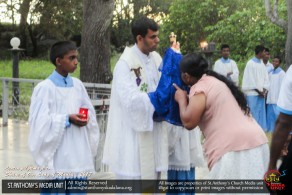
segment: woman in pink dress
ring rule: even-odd
[[[208,62],[199,54],[194,53],[184,56],[180,63],[181,76],[184,83],[192,87],[191,88],[189,95],[174,84],[176,89],[175,98],[179,105],[180,111],[180,116],[183,124],[186,129],[192,129],[199,126],[205,138],[204,148],[208,163],[208,167],[210,171],[209,179],[262,179],[268,165],[269,159],[269,149],[266,136],[261,128],[252,117],[244,95],[236,85],[222,75],[208,69]]]

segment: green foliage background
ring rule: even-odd
[[[237,62],[241,75],[247,60],[254,56],[254,47],[259,44],[262,44],[270,49],[271,56],[280,55],[284,61],[284,52],[286,35],[283,29],[271,23],[266,16],[264,4],[264,0],[215,0],[128,0],[128,4],[123,0],[115,0],[115,10],[111,28],[112,59],[111,64],[112,69],[120,54],[123,50],[127,43],[132,44],[133,40],[131,33],[131,22],[136,18],[142,15],[154,18],[160,25],[160,36],[161,42],[158,50],[161,56],[169,45],[168,35],[172,32],[177,33],[177,39],[181,44],[181,49],[183,54],[196,51],[200,51],[199,44],[203,40],[215,42],[217,51],[219,50],[221,44],[226,43],[230,45],[231,49],[231,58]],[[60,0],[56,2],[37,0],[31,5],[30,13],[31,17],[30,27],[32,28],[33,37],[38,38],[38,50],[47,49],[47,45],[51,44],[55,39],[68,39],[72,36],[81,32],[82,22],[82,9],[83,5],[82,1],[76,0]],[[20,62],[20,75],[24,78],[29,78],[22,72],[35,72],[38,76],[44,74],[44,78],[49,75],[54,67],[50,65],[46,66],[46,61],[37,60]],[[0,49],[0,58],[5,59],[11,59],[3,56],[10,55],[6,48],[10,39],[9,38],[17,26],[12,26],[13,28],[0,23],[1,39],[5,47]],[[287,10],[285,0],[279,1],[279,16],[287,21]],[[0,76],[5,75],[11,75],[8,68],[4,64],[9,64],[7,60],[0,63]],[[215,52],[213,58],[214,62],[219,56],[219,52]],[[37,23],[32,16],[39,18],[40,23]],[[47,51],[43,55],[46,60]],[[271,5],[273,5],[275,0],[271,0]],[[31,79],[37,77],[32,75]],[[44,69],[40,70],[42,66]]]
[[[284,59],[285,40],[286,36],[284,30],[270,22],[265,13],[264,1],[244,0],[235,0],[231,1],[227,0],[219,0],[215,1],[211,0],[175,0],[170,7],[170,13],[161,26],[161,43],[160,51],[163,52],[163,49],[168,46],[168,36],[171,31],[175,32],[181,44],[181,48],[183,53],[198,51],[200,41],[206,40],[207,42],[215,41],[217,50],[219,50],[221,44],[226,43],[230,45],[231,49],[231,56],[234,60],[239,61],[246,60],[254,55],[254,49],[256,45],[261,44],[269,48],[272,55],[280,55]],[[285,1],[280,1],[279,7],[280,17],[285,18],[287,17]]]

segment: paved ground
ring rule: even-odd
[[[28,150],[27,142],[28,138],[28,133],[29,131],[27,122],[20,121],[22,122],[9,120],[8,126],[4,127],[1,125],[2,118],[0,118],[0,179],[8,179],[17,178],[20,176],[14,174],[20,174],[22,171],[7,171],[8,168],[21,168],[34,165],[33,159]],[[98,172],[91,178],[96,179],[114,179],[114,175],[110,172]],[[203,179],[208,170],[199,168],[200,169],[196,169],[196,179]],[[2,181],[0,184],[0,194],[2,191]],[[9,194],[12,195],[14,194]]]

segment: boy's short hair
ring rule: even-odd
[[[145,37],[148,32],[148,28],[149,29],[153,31],[158,31],[159,27],[157,23],[152,19],[146,18],[148,17],[143,16],[136,20],[132,23],[132,33],[135,43],[137,42],[136,38],[138,35],[142,35],[140,36]]]
[[[274,56],[274,60],[275,58],[279,60],[279,63],[283,62],[282,61],[280,56]]]
[[[261,45],[257,45],[255,48],[255,53],[256,55],[260,53],[261,52],[265,51],[265,47]]]
[[[221,51],[226,48],[227,48],[231,49],[230,48],[228,44],[222,44],[221,47]]]
[[[270,52],[269,48],[265,48],[265,52]]]
[[[56,67],[56,58],[61,57],[59,58],[63,58],[68,52],[73,50],[77,50],[77,48],[74,42],[68,41],[59,41],[52,45],[52,46],[50,50],[50,60]]]

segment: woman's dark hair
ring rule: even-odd
[[[208,61],[199,54],[195,53],[191,53],[186,55],[182,58],[182,59],[180,63],[180,69],[182,73],[187,73],[191,76],[195,77],[199,79],[205,74],[212,76],[225,83],[230,90],[237,102],[241,109],[244,113],[245,115],[249,115],[250,113],[250,109],[247,104],[247,101],[244,94],[243,93],[232,81],[228,79],[224,76],[217,73],[212,70],[208,69]]]
[[[152,19],[150,19],[144,16],[143,16],[139,18],[132,23],[132,33],[135,43],[137,43],[137,41],[136,37],[139,35],[142,35],[140,36],[145,37],[147,34],[149,29],[156,32],[159,28],[158,24]]]

